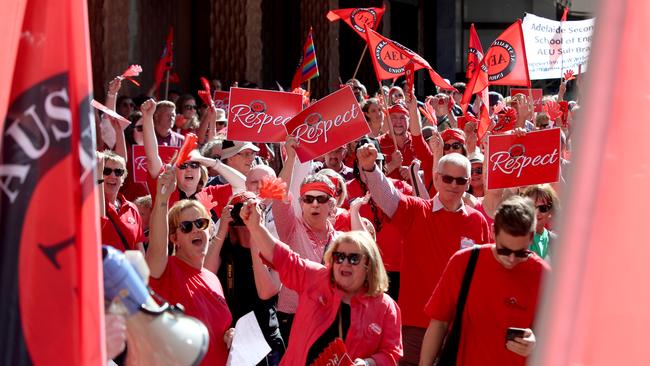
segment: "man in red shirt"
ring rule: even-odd
[[[359,166],[362,171],[362,177],[366,183],[373,199],[381,209],[403,233],[404,239],[402,248],[401,277],[399,304],[402,311],[404,354],[401,364],[417,366],[422,339],[430,320],[423,310],[429,296],[438,281],[449,258],[459,249],[479,243],[486,243],[489,239],[489,229],[485,218],[477,211],[463,204],[462,197],[469,184],[470,170],[471,164],[467,158],[457,153],[448,154],[439,160],[434,180],[438,193],[430,200],[401,195],[379,170],[375,166],[377,151],[373,145],[366,144],[357,151]]]
[[[535,337],[531,329],[536,314],[541,276],[549,271],[548,265],[528,248],[533,238],[536,225],[535,208],[531,200],[515,195],[502,203],[495,214],[494,228],[496,244],[481,245],[462,315],[460,338],[456,365],[525,365],[527,356],[531,354],[535,344]],[[422,345],[420,365],[431,365],[439,352],[449,324],[454,318],[461,285],[472,249],[458,251],[450,260],[425,309],[431,319]],[[522,334],[507,336],[509,327],[523,328]]]
[[[389,132],[378,138],[381,149],[386,158],[386,165],[387,173],[390,178],[408,180],[408,168],[415,156],[415,152],[411,134],[408,130],[409,124],[409,111],[403,104],[399,103],[390,106],[389,111],[390,123],[392,123],[395,141]],[[395,156],[395,142],[397,145],[397,149],[400,155]]]

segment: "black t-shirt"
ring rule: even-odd
[[[325,349],[332,342],[338,337],[342,338],[344,341],[350,326],[350,320],[351,308],[349,304],[341,302],[337,315],[332,323],[328,328],[313,344],[310,348],[308,353],[306,365],[311,365]],[[339,334],[339,323],[342,327],[342,334]]]

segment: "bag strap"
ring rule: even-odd
[[[450,337],[459,337],[462,324],[462,317],[467,297],[472,280],[479,254],[480,248],[479,246],[474,246],[469,259],[463,279],[457,302],[455,317],[450,334]]]
[[[130,246],[129,246],[127,241],[122,233],[119,228],[119,227],[111,216],[110,212],[107,212],[106,216],[107,216],[113,225],[124,246],[126,250],[131,250]]]

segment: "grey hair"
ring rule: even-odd
[[[458,153],[451,153],[446,155],[445,155],[438,161],[437,170],[438,173],[441,173],[443,168],[445,164],[461,167],[466,171],[467,177],[471,176],[471,164],[468,158]]]

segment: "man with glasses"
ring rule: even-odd
[[[396,226],[400,227],[404,236],[402,251],[401,279],[399,303],[403,316],[404,357],[401,364],[410,365],[418,365],[421,342],[430,320],[423,311],[429,295],[433,290],[449,258],[460,249],[478,243],[486,243],[489,239],[489,230],[486,220],[479,212],[463,204],[462,198],[470,183],[470,163],[467,158],[457,153],[447,154],[439,160],[434,178],[434,183],[438,193],[432,199],[426,200],[421,198],[401,195],[375,166],[377,152],[374,146],[367,144],[356,151],[362,175],[375,202]]]
[[[461,318],[460,340],[457,357],[457,364],[470,365],[524,365],[535,344],[535,337],[531,328],[535,318],[542,275],[549,272],[549,265],[528,249],[533,237],[536,225],[535,208],[531,200],[520,196],[513,196],[503,202],[497,210],[494,223],[495,243],[478,247],[478,256]],[[431,365],[441,348],[449,323],[453,321],[460,289],[472,249],[458,251],[450,260],[425,309],[430,321],[422,346],[420,365]]]

